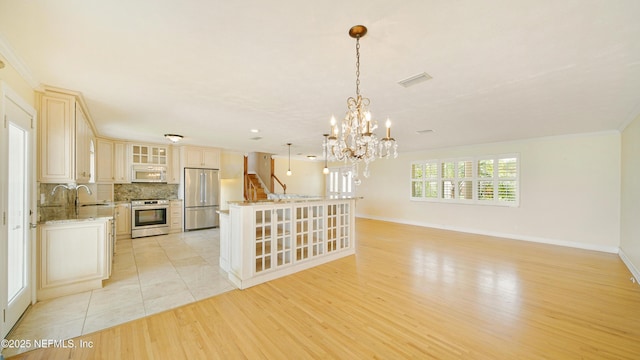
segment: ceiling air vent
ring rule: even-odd
[[[263,138],[259,136],[258,136],[256,137],[248,138],[251,140],[257,140],[255,141],[260,140]]]
[[[425,130],[420,130],[416,131],[417,134],[422,135],[423,135],[434,132],[434,130],[430,129],[423,129]]]
[[[430,75],[425,72],[418,74],[399,81],[397,83],[406,88],[428,80],[433,78]]]

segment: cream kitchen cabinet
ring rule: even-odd
[[[355,198],[346,199],[304,199],[281,202],[241,202],[229,204],[229,215],[221,216],[220,231],[220,265],[227,269],[229,280],[242,289],[287,275],[355,253]]]
[[[88,182],[91,177],[91,155],[90,150],[93,139],[93,129],[91,121],[86,115],[85,107],[80,94],[47,88],[44,92],[37,92],[37,101],[39,109],[38,154],[38,181],[45,183],[55,183]]]
[[[120,203],[115,206],[116,228],[116,236],[118,239],[127,238],[127,239],[131,237],[131,212],[130,203]]]
[[[184,160],[184,167],[201,168],[220,169],[220,149],[215,148],[201,147],[190,147],[186,146],[182,148]]]
[[[180,184],[181,170],[180,157],[181,151],[179,147],[172,146],[169,151],[170,151],[170,165],[168,171],[167,183],[172,184]]]
[[[38,180],[42,182],[52,182],[57,183],[74,181],[75,173],[75,99],[71,96],[54,93],[44,94],[38,94],[40,112],[38,133],[39,145],[39,157]]]
[[[147,145],[133,144],[131,152],[132,152],[132,164],[149,165],[168,165],[168,148],[164,146]]]
[[[113,243],[111,219],[98,218],[93,220],[73,221],[40,225],[40,230],[38,242],[38,280],[37,299],[41,300],[102,288],[102,280],[107,279],[110,275],[113,252]]]
[[[183,213],[182,200],[171,200],[170,203],[170,233],[183,232],[182,222],[183,218]]]
[[[115,141],[114,144],[114,178],[115,183],[131,183],[131,161],[130,148],[127,143]]]
[[[76,139],[75,160],[76,168],[76,181],[80,183],[95,182],[95,170],[92,165],[95,164],[95,143],[93,131],[84,113],[78,104],[76,104],[75,115],[76,123],[75,121],[76,131],[75,135]]]
[[[115,181],[115,177],[114,170],[115,166],[114,161],[114,142],[111,140],[98,138],[96,141],[96,182],[101,183],[111,183]]]

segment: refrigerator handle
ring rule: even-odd
[[[200,192],[201,197],[200,201],[201,203],[205,203],[205,193],[206,189],[205,182],[206,180],[204,172],[201,171],[200,174],[200,187],[201,185]]]

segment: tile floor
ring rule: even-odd
[[[16,327],[12,330],[6,339],[23,340],[46,339],[63,340],[93,332],[219,294],[235,288],[228,280],[226,272],[219,268],[219,229],[203,230],[134,239],[118,240],[111,279],[104,282],[104,288],[39,302],[29,308]],[[2,353],[5,357],[26,351],[31,349],[5,349]]]

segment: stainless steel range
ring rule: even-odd
[[[131,223],[131,237],[135,238],[148,236],[168,234],[169,232],[169,201],[160,199],[151,199],[147,200],[131,200],[131,214],[132,218]]]

